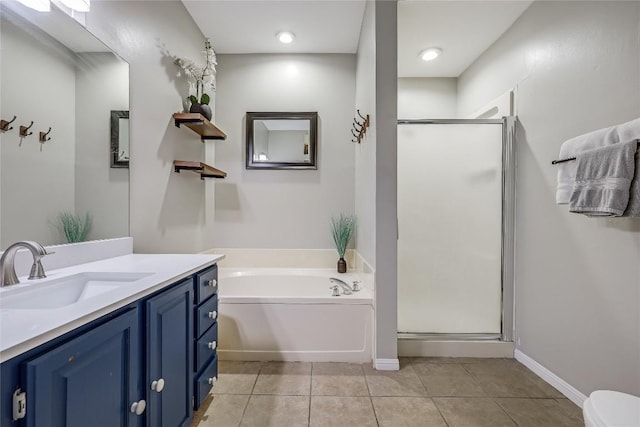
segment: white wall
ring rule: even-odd
[[[129,66],[111,53],[86,53],[79,55],[79,66],[76,73],[76,151],[75,178],[75,199],[76,213],[83,216],[88,211],[94,218],[88,240],[129,236],[129,168],[110,168],[110,110],[129,110]]]
[[[457,78],[398,78],[398,119],[445,119],[456,118],[457,110]]]
[[[371,126],[362,142],[356,146],[355,173],[355,198],[358,221],[356,241],[356,250],[376,270],[375,353],[376,364],[390,364],[391,368],[397,358],[397,229],[396,202],[397,180],[397,137],[396,133],[397,113],[397,5],[395,1],[377,2],[367,0],[358,49],[356,80],[356,106],[363,114],[370,114]]]
[[[355,248],[359,253],[371,266],[375,268],[375,246],[376,242],[375,233],[376,209],[375,203],[376,161],[376,106],[375,93],[376,77],[375,26],[375,2],[367,1],[362,25],[357,54],[356,87],[356,108],[360,110],[362,115],[369,114],[372,124],[360,144],[356,144],[355,159],[355,212],[357,219]]]
[[[229,177],[215,183],[215,222],[213,239],[216,247],[321,249],[334,247],[328,230],[331,215],[354,212],[354,147],[349,138],[355,92],[355,56],[344,54],[274,55],[218,55],[216,105],[216,122],[228,135],[227,141],[215,145],[215,166],[227,172]],[[267,112],[290,111],[318,111],[318,170],[245,170],[245,112]]]
[[[535,2],[503,37],[482,55],[459,79],[459,110],[463,115],[481,106],[517,84],[517,107],[520,124],[517,139],[516,284],[516,329],[520,350],[587,395],[595,389],[612,389],[639,395],[640,389],[640,219],[591,219],[566,212],[568,207],[555,205],[556,168],[549,163],[558,156],[559,148],[564,139],[640,117],[640,46],[639,42],[640,2]]]
[[[62,211],[74,212],[75,116],[75,69],[71,52],[49,37],[33,29],[27,33],[7,20],[8,14],[2,14],[2,43],[0,116],[8,121],[16,114],[17,120],[12,123],[13,129],[7,132],[0,132],[2,187],[0,191],[2,195],[2,224],[0,248],[18,240],[36,240],[45,245],[60,242],[61,235],[54,224],[57,216]],[[20,145],[19,129],[20,125],[28,126],[31,121],[35,123],[30,130],[33,134],[25,138]],[[50,135],[52,139],[42,147],[39,141],[39,131],[47,131],[50,126],[53,130]]]
[[[205,183],[194,173],[173,173],[172,160],[204,160],[204,145],[196,134],[187,129],[175,127],[171,115],[183,109],[183,101],[189,94],[188,81],[177,77],[177,69],[173,62],[175,56],[191,59],[203,64],[204,37],[182,4],[174,1],[93,2],[87,17],[87,28],[95,34],[130,64],[130,78],[131,96],[130,100],[131,136],[130,187],[131,230],[135,252],[197,252],[212,246],[212,234],[204,232],[214,213],[206,208]]]

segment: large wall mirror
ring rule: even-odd
[[[0,2],[0,35],[2,42],[0,78],[0,120],[16,119],[6,131],[0,131],[0,251],[17,240],[34,240],[46,245],[68,243],[61,220],[62,213],[70,214],[82,222],[90,216],[92,225],[84,240],[129,236],[129,168],[111,168],[111,111],[129,111],[129,66],[82,26],[52,3],[50,12],[36,12],[15,1]],[[20,125],[27,126],[32,122],[31,134],[20,137]],[[47,141],[40,143],[40,133],[50,129]],[[128,141],[128,129],[121,126],[119,132]]]
[[[316,155],[317,151],[317,125],[318,117],[317,112],[248,112],[246,116],[246,169],[317,169]]]

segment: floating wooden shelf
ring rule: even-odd
[[[190,161],[174,160],[174,171],[178,173],[182,170],[192,171],[199,174],[202,180],[206,178],[225,178],[227,175],[227,173],[206,164],[202,162],[196,161]]]
[[[173,116],[175,122],[175,126],[179,128],[182,123],[200,136],[202,141],[209,140],[225,140],[227,135],[199,113],[175,113]]]

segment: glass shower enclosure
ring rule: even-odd
[[[400,338],[411,338],[498,339],[511,342],[513,325],[513,239],[515,168],[513,154],[515,123],[513,116],[501,119],[447,120],[399,120],[398,125],[398,329]]]

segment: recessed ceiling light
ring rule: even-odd
[[[291,43],[295,39],[295,35],[293,33],[285,31],[283,31],[276,34],[277,39],[282,43],[287,44]]]
[[[436,47],[432,47],[424,50],[420,53],[420,58],[424,61],[430,61],[437,58],[442,53],[442,49]]]

